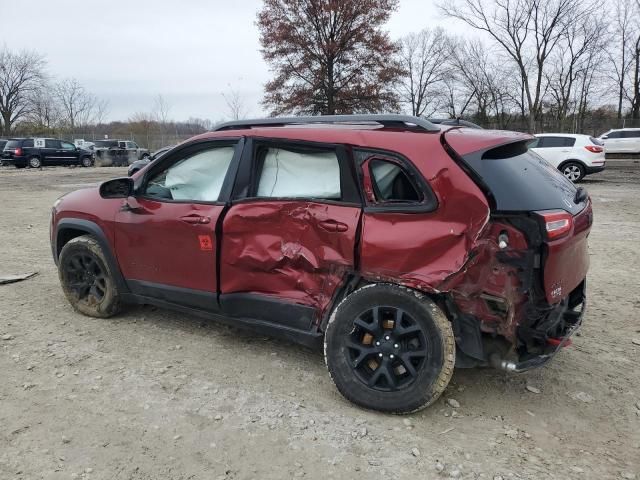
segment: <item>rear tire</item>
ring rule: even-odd
[[[97,240],[93,236],[86,235],[74,238],[64,245],[59,255],[58,272],[63,291],[68,300],[74,309],[81,313],[92,317],[107,318],[117,314],[121,308],[119,295],[113,275],[109,268],[108,262]]]
[[[29,158],[28,163],[30,168],[41,168],[42,164],[42,163],[39,157],[34,156]]]
[[[341,394],[354,403],[365,408],[399,414],[410,413],[429,406],[439,398],[451,379],[455,362],[455,343],[451,325],[442,311],[426,296],[414,290],[390,284],[377,284],[364,287],[347,296],[333,312],[326,329],[324,345],[325,359],[330,374]]]
[[[574,183],[577,183],[583,179],[586,173],[585,169],[583,165],[577,162],[567,162],[561,166],[560,170],[565,177]]]

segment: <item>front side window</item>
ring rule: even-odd
[[[258,197],[297,198],[322,199],[340,200],[342,196],[341,188],[339,160],[335,151],[331,150],[300,149],[273,147],[264,147],[257,150],[256,162],[259,173],[256,195]]]
[[[622,132],[620,131],[616,131],[612,132],[611,131],[608,135],[607,133],[607,138],[611,139],[620,138],[622,137]]]
[[[62,141],[61,144],[62,149],[67,150],[71,150],[71,151],[75,150],[75,146],[72,144],[71,143]]]
[[[235,146],[219,146],[193,153],[180,160],[150,179],[145,190],[145,196],[156,199],[191,201],[214,202],[218,201],[225,178],[235,152]]]

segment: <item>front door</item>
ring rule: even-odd
[[[60,140],[52,139],[44,139],[44,148],[40,148],[41,159],[42,163],[55,164],[60,161],[59,157],[60,157],[61,144]]]
[[[69,142],[61,141],[60,144],[60,148],[58,152],[59,156],[59,161],[62,163],[74,164],[78,163],[79,152],[75,145]]]
[[[216,261],[218,241],[216,234],[216,226],[230,193],[234,168],[239,160],[241,142],[225,140],[188,145],[173,152],[149,170],[142,181],[135,199],[129,199],[117,215],[115,246],[119,266],[132,293],[158,298],[171,302],[212,310],[217,310],[217,292]]]
[[[234,193],[235,200],[225,216],[222,227],[223,237],[221,252],[221,306],[227,314],[269,321],[305,331],[317,323],[347,275],[355,269],[354,253],[361,210],[361,203],[347,155],[342,147],[324,144],[261,140],[250,141],[245,149]]]

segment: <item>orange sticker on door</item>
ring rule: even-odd
[[[200,245],[200,250],[203,251],[211,251],[213,250],[213,246],[211,236],[207,235],[198,235],[198,237]]]

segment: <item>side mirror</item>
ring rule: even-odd
[[[604,135],[600,137],[602,140],[608,139],[608,135]]]
[[[128,177],[123,177],[104,182],[100,185],[99,192],[102,198],[112,199],[115,198],[126,198],[133,195],[134,191],[134,180]]]

